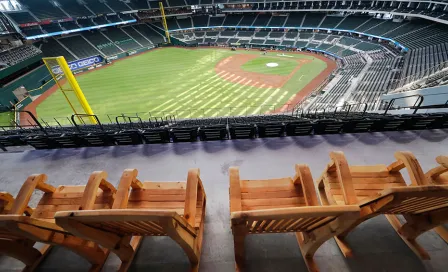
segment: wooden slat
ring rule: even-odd
[[[242,207],[241,200],[241,185],[239,173],[239,168],[237,167],[230,167],[229,169],[230,189],[229,187],[230,201],[230,212],[241,211]]]
[[[392,183],[391,184],[387,183],[376,184],[372,183],[367,183],[369,184],[352,184],[353,188],[356,190],[381,190],[389,188],[400,187],[399,185]],[[330,183],[329,185],[331,189],[339,189],[341,188],[338,184]]]
[[[350,165],[349,167],[352,178],[364,177],[379,178],[389,177],[389,172],[386,165],[364,165],[360,166],[356,165]]]
[[[301,190],[297,190],[299,189],[292,187],[294,188],[276,191],[256,191],[254,192],[250,190],[247,190],[250,192],[244,192],[240,195],[242,199],[253,199],[280,198],[302,197],[303,197]]]
[[[199,176],[200,174],[199,169],[195,168],[197,169],[191,169],[188,171],[187,182],[185,201],[184,210],[184,217],[188,223],[192,226],[196,225],[195,224],[196,209],[198,197]]]
[[[157,192],[151,193],[147,191],[149,190],[132,190],[129,197],[129,201],[140,201],[161,202],[184,202],[185,200],[185,190],[183,190],[183,193],[179,194],[158,194]]]
[[[285,178],[274,179],[258,180],[241,180],[241,189],[246,188],[252,188],[269,187],[273,186],[278,187],[284,187],[282,186],[289,187],[293,187],[293,183],[292,178],[289,177]]]
[[[326,217],[322,219],[314,224],[308,226],[307,229],[309,231],[311,231],[321,226],[322,225],[324,225],[329,222],[335,219],[337,217],[329,216],[327,217]]]
[[[278,221],[276,220],[269,220],[269,224],[268,222],[263,228],[264,231],[271,231],[273,227]]]
[[[443,198],[436,198],[432,199],[422,199],[418,202],[416,202],[410,205],[408,204],[400,205],[400,207],[398,208],[391,209],[391,211],[396,212],[394,211],[399,210],[402,212],[410,212],[415,211],[420,209],[424,209],[434,207],[445,204],[448,204],[447,199]]]
[[[312,220],[316,218],[315,217],[311,217],[309,218],[305,218],[298,223],[294,228],[294,231],[299,231],[303,230],[303,226],[308,223],[312,221]]]
[[[143,182],[143,189],[148,190],[162,190],[164,191],[172,189],[186,189],[186,182],[160,182],[147,181]]]
[[[242,206],[242,210],[245,211],[263,210],[271,209],[284,208],[288,208],[301,207],[306,205],[302,205],[292,204],[291,205],[287,205],[269,206]]]
[[[270,206],[291,205],[297,205],[301,206],[306,205],[304,197],[300,198],[294,197],[296,198],[278,198],[272,199],[268,198],[262,199],[243,199],[241,202],[243,206],[247,206],[251,207],[256,206]]]
[[[285,230],[287,230],[287,231],[295,229],[297,225],[301,223],[304,219],[305,218],[298,218],[300,219],[293,220],[289,225],[285,226]]]
[[[342,152],[330,152],[330,157],[335,163],[338,175],[338,179],[343,190],[343,194],[345,199],[346,204],[350,205],[352,204],[356,204],[357,200],[354,189],[351,175],[349,167],[344,155]]]
[[[146,209],[144,208],[150,209],[148,208],[155,209],[173,209],[184,208],[184,202],[151,202],[149,201],[147,202],[129,201],[128,206],[129,209]]]

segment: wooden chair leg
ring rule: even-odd
[[[199,265],[198,246],[197,248],[198,235],[195,237],[177,223],[172,218],[164,222],[161,222],[161,226],[163,224],[168,236],[174,240],[184,251],[189,259],[191,267],[193,271],[198,269]]]
[[[439,226],[434,228],[434,231],[438,233],[441,238],[446,242],[448,243],[448,230],[443,226]]]
[[[52,239],[53,244],[58,245],[65,247],[83,257],[91,263],[92,265],[89,271],[94,272],[101,270],[110,252],[108,249],[103,249],[93,242],[84,240],[73,236],[66,236],[58,233],[53,236]]]
[[[191,272],[197,272],[199,271],[199,267],[202,250],[203,237],[204,233],[205,216],[206,210],[206,199],[204,198],[203,202],[202,211],[202,215],[201,222],[197,236],[195,240],[195,248],[198,260],[197,263],[191,263]]]
[[[245,267],[245,242],[246,232],[245,228],[238,226],[233,226],[234,246],[235,257],[236,269],[237,272],[241,272],[244,271]]]
[[[50,250],[51,246],[47,244],[40,248],[41,249],[34,248],[32,244],[30,245],[23,244],[18,241],[0,240],[0,254],[6,255],[21,261],[26,265],[23,271],[33,271],[45,257]]]
[[[50,251],[52,248],[52,246],[48,244],[44,244],[43,246],[38,249],[40,251],[41,255],[32,265],[28,265],[21,271],[24,272],[30,272],[34,271],[46,256]]]
[[[142,241],[143,241],[143,237],[141,236],[134,236],[130,237],[125,237],[128,239],[124,239],[127,241],[122,241],[122,244],[125,244],[129,249],[129,246],[132,251],[131,252],[131,254],[124,254],[127,256],[125,257],[124,258],[122,254],[119,255],[120,259],[122,262],[118,270],[120,272],[124,272],[128,270],[134,258],[137,251],[140,246]],[[130,250],[125,250],[129,253]]]
[[[306,252],[305,247],[306,247],[305,238],[303,234],[303,233],[298,232],[297,234],[296,232],[296,237],[305,263],[308,269],[308,271],[313,272],[318,272],[319,270],[317,265],[314,261],[314,253],[310,254],[311,253]]]
[[[387,219],[390,223],[397,233],[413,252],[423,260],[428,260],[431,258],[430,257],[426,250],[419,245],[416,241],[415,239],[406,237],[406,236],[402,234],[401,230],[403,225],[397,217],[398,216],[392,215],[385,215]]]

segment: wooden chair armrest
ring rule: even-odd
[[[25,211],[29,211],[28,203],[35,189],[41,190],[45,193],[52,193],[57,189],[50,185],[45,183],[48,177],[44,174],[36,174],[28,177],[22,186],[10,210],[9,214],[22,215]]]
[[[230,167],[229,169],[230,185],[229,191],[230,199],[230,212],[235,212],[240,211],[242,210],[241,197],[242,197],[241,192],[239,169],[238,167]]]
[[[184,217],[187,222],[190,226],[195,226],[196,208],[197,203],[198,199],[198,190],[200,186],[200,171],[197,167],[193,169],[189,169],[187,178],[186,191],[184,211]]]
[[[112,208],[115,209],[122,209],[127,208],[129,197],[130,188],[137,189],[142,189],[143,185],[137,178],[138,173],[137,169],[125,169],[120,179],[117,192],[116,193],[114,202]]]
[[[242,220],[267,220],[265,219],[273,220],[290,219],[309,218],[314,217],[337,216],[347,213],[352,213],[355,217],[360,215],[360,207],[357,205],[333,205],[331,206],[301,207],[260,210],[247,211],[233,212],[231,214],[231,220],[234,222],[238,222]]]
[[[421,167],[418,161],[415,157],[411,152],[403,151],[397,151],[393,156],[398,160],[392,164],[387,168],[391,172],[395,172],[400,170],[406,168],[409,175],[411,181],[411,185],[424,185],[429,183],[425,176]]]
[[[83,196],[81,201],[80,210],[89,210],[94,209],[94,206],[98,191],[99,188],[104,192],[108,192],[115,193],[116,191],[115,187],[110,183],[106,179],[108,174],[104,171],[94,171],[90,176],[84,191]]]
[[[439,156],[436,158],[436,162],[440,164],[440,165],[434,168],[429,170],[425,175],[429,182],[436,184],[438,183],[436,179],[441,175],[444,173],[448,172],[448,156]]]
[[[446,168],[448,168],[448,156],[444,156],[440,155],[442,156],[438,156],[436,159],[437,162],[442,166]]]
[[[11,209],[14,202],[14,198],[10,193],[6,192],[0,192],[0,199],[3,203],[3,212],[6,213]]]
[[[339,182],[341,187],[346,204],[349,205],[355,204],[358,202],[354,188],[350,170],[348,163],[343,152],[339,151],[330,152],[330,157],[334,163]]]
[[[308,165],[298,164],[295,165],[296,174],[294,178],[294,184],[297,185],[301,185],[303,190],[305,199],[307,206],[318,206],[319,202],[317,196],[315,187],[311,173],[310,169],[309,169]]]

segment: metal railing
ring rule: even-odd
[[[403,99],[411,97],[417,97],[416,101],[415,101],[413,106],[410,108],[414,108],[415,109],[413,113],[414,114],[417,112],[419,107],[420,107],[424,100],[424,98],[422,95],[414,94],[416,95],[411,95],[395,98],[391,99],[389,103],[388,103],[384,113],[385,116],[387,113],[391,108],[397,99],[398,100]]]

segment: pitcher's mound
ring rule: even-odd
[[[277,63],[267,63],[266,66],[269,67],[276,67],[280,65]]]

